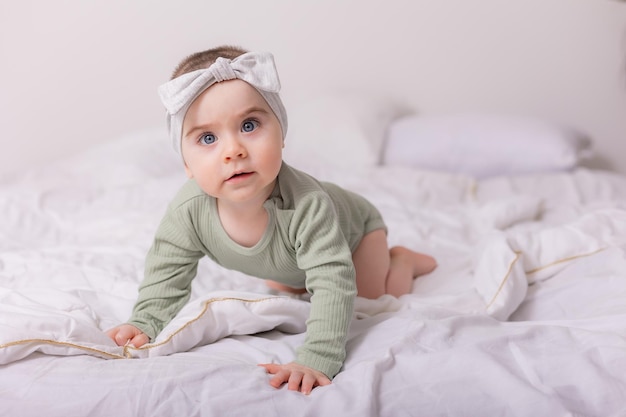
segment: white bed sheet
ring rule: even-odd
[[[261,280],[223,269],[203,260],[194,283],[192,301],[147,349],[118,348],[101,333],[129,316],[143,272],[143,258],[167,203],[185,179],[176,156],[166,149],[161,133],[145,132],[131,135],[65,161],[0,180],[0,415],[39,416],[181,415],[486,416],[615,416],[626,415],[626,177],[581,169],[571,172],[476,180],[464,176],[389,167],[355,170],[313,166],[299,160],[298,167],[365,195],[381,209],[388,225],[390,242],[434,254],[440,265],[434,272],[415,281],[413,293],[397,299],[387,296],[375,301],[358,299],[347,346],[348,356],[342,371],[329,387],[316,388],[310,396],[271,387],[259,362],[289,362],[302,339],[308,308],[307,300],[271,294]]]

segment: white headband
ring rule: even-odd
[[[158,90],[161,100],[167,111],[166,120],[174,149],[181,154],[182,128],[184,117],[189,107],[200,94],[215,83],[235,79],[241,79],[255,88],[266,101],[278,119],[281,127],[284,140],[287,130],[287,118],[286,111],[278,94],[280,87],[280,83],[273,57],[270,53],[259,53],[251,52],[243,54],[232,60],[220,57],[209,67],[184,74],[160,86]]]

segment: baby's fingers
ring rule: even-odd
[[[149,337],[142,332],[142,331],[131,325],[125,324],[116,327],[105,332],[111,339],[113,339],[118,346],[124,346],[127,344],[131,344],[136,347],[139,347],[149,342]]]
[[[304,376],[304,373],[297,371],[291,371],[289,376],[288,379],[288,389],[292,391],[300,391],[304,393],[305,393],[304,389],[303,388],[305,387],[301,387]]]
[[[129,337],[125,335],[125,333],[122,328],[123,327],[117,326],[119,327],[116,327],[106,331],[105,334],[110,338],[119,346],[123,346],[129,339]]]
[[[310,394],[314,387],[327,385],[331,384],[330,379],[322,373],[307,367],[297,364],[291,363],[286,365],[274,364],[265,364],[259,365],[265,368],[267,372],[274,375],[270,380],[270,384],[275,388],[279,388],[282,384],[286,383],[289,390],[299,391],[306,395]]]
[[[267,372],[267,373],[274,374],[278,372],[281,368],[281,366],[277,364],[269,363],[271,364],[259,364],[258,366],[264,367]]]
[[[309,374],[305,374],[302,379],[301,386],[301,392],[306,395],[309,395],[318,382],[315,376]],[[319,385],[327,385],[325,384],[319,383]]]
[[[123,346],[131,342],[132,339],[136,337],[136,332],[133,331],[133,329],[126,326],[121,326],[118,330],[115,336],[115,341],[119,346]]]
[[[258,365],[265,368],[267,373],[274,375],[269,381],[271,385],[275,388],[279,388],[283,384],[289,381],[290,373],[288,370],[284,369],[281,365],[273,364],[262,364]]]
[[[135,347],[139,347],[149,342],[149,337],[143,333],[141,333],[130,339],[130,340],[129,344]]]

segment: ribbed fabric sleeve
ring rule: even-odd
[[[351,320],[356,293],[355,272],[349,247],[339,227],[337,214],[328,195],[315,193],[311,193],[306,199],[305,209],[297,211],[293,219],[293,230],[296,246],[297,262],[299,267],[306,272],[306,287],[308,292],[312,294],[310,315],[307,324],[307,333],[304,344],[297,350],[297,362],[321,371],[331,379],[339,372],[346,355],[345,348],[346,338]]]
[[[199,259],[205,255],[201,249],[196,235],[193,231],[191,219],[200,214],[195,205],[188,205],[184,211],[175,206],[170,208],[158,229],[152,246],[149,251],[146,259],[144,279],[139,288],[139,295],[131,317],[128,322],[141,330],[153,340],[182,308],[190,298],[191,288],[191,283],[196,274]]]
[[[145,278],[139,289],[139,297],[129,321],[153,339],[180,310],[189,299],[192,281],[195,276],[199,259],[205,255],[226,268],[237,270],[256,277],[275,280],[293,287],[306,289],[312,295],[310,316],[307,321],[307,333],[304,344],[297,350],[296,362],[318,370],[332,378],[338,373],[346,357],[345,346],[356,294],[355,270],[352,261],[352,253],[365,233],[385,226],[377,210],[363,198],[331,184],[320,183],[308,175],[283,164],[274,191],[264,205],[269,215],[269,221],[265,233],[259,242],[251,247],[244,247],[231,240],[220,222],[215,198],[205,195],[194,181],[189,181],[172,201],[157,231],[155,239],[146,259]]]

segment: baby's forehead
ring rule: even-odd
[[[247,117],[253,113],[264,113],[276,117],[270,105],[260,93],[253,87],[244,81],[238,79],[234,79],[213,84],[201,93],[192,103],[187,110],[183,122],[184,130],[190,129],[197,125],[209,124],[221,120],[237,120]]]
[[[192,107],[202,97],[204,101],[218,105],[225,103],[238,103],[242,105],[246,105],[250,103],[255,103],[255,105],[271,111],[270,106],[258,90],[243,80],[236,79],[214,83],[204,91],[198,97],[192,104]]]

